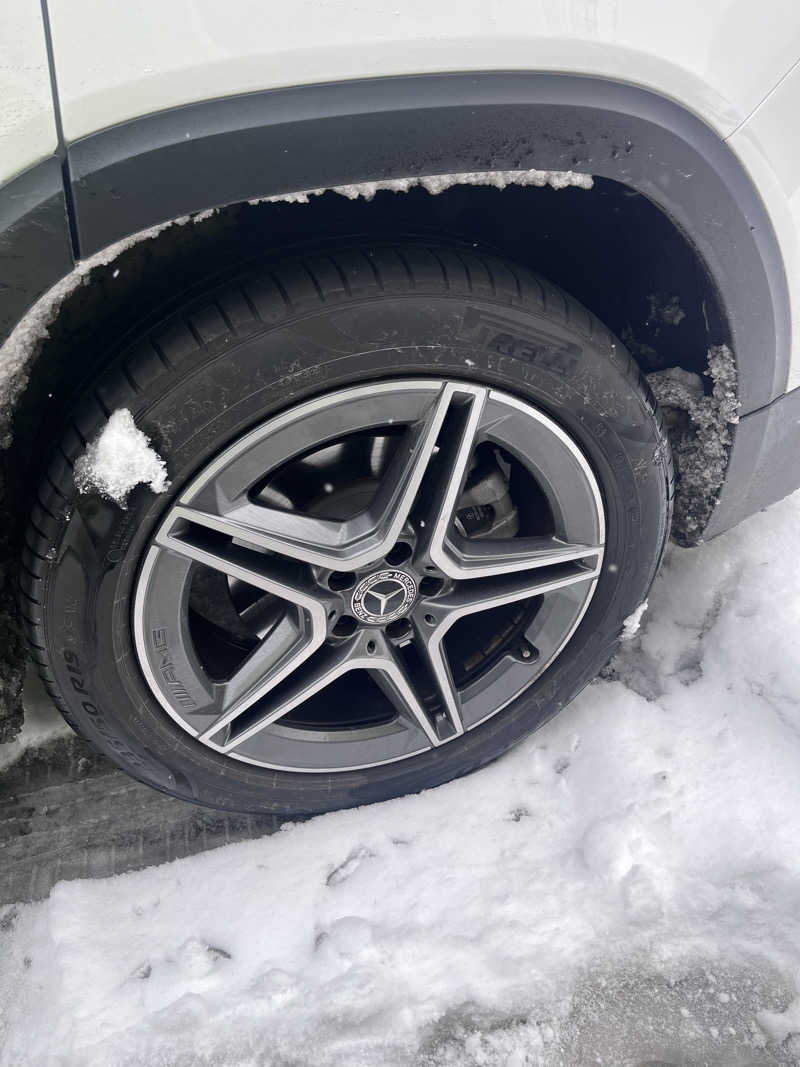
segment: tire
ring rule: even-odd
[[[662,556],[672,511],[673,470],[665,429],[650,391],[626,350],[591,314],[553,285],[518,266],[463,250],[413,246],[353,248],[262,268],[197,298],[121,351],[98,380],[82,391],[49,463],[29,524],[21,567],[21,601],[32,655],[56,705],[74,729],[135,778],[176,797],[228,811],[300,815],[344,808],[420,791],[473,771],[495,758],[557,713],[597,674],[613,654],[624,620],[645,598]],[[512,398],[566,435],[599,488],[606,542],[583,616],[551,663],[498,713],[425,752],[358,769],[307,772],[241,761],[196,739],[160,703],[136,646],[132,613],[151,540],[184,488],[218,455],[250,431],[310,400],[368,384],[432,378]],[[125,510],[96,494],[80,495],[74,486],[74,463],[117,408],[128,408],[167,464],[171,487],[160,496],[141,485],[131,493]]]

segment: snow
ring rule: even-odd
[[[64,720],[54,707],[37,674],[31,667],[26,676],[22,697],[24,706],[24,722],[21,730],[14,739],[0,745],[0,774],[29,749],[37,749],[46,743],[72,733]]]
[[[75,464],[74,476],[76,486],[81,493],[97,492],[125,508],[128,494],[136,485],[145,484],[156,494],[164,493],[169,486],[166,464],[151,446],[149,438],[136,425],[129,409],[118,409],[112,413],[103,429]]]
[[[648,608],[648,601],[644,600],[633,612],[624,619],[621,639],[624,641],[633,639],[639,631],[643,617]]]
[[[555,189],[561,189],[572,186],[590,190],[593,185],[593,176],[572,171],[553,171],[529,169],[524,170],[469,172],[380,180],[285,193],[270,197],[251,200],[251,204],[267,202],[307,203],[311,197],[318,197],[329,191],[333,192],[352,200],[362,198],[369,201],[380,191],[400,192],[404,193],[415,187],[422,187],[432,195],[437,195],[457,185],[490,186],[501,190],[511,185],[543,187],[548,185]]]
[[[758,1024],[767,1035],[774,1041],[785,1041],[789,1034],[800,1034],[800,996],[786,1008],[785,1012],[762,1012],[758,1014]]]
[[[775,1042],[782,1043],[790,1034],[800,1034],[800,997],[797,997],[784,1012],[777,1013],[766,1011],[759,1013],[758,1024],[767,1035]]]
[[[700,1067],[745,1067],[798,1063],[800,944],[800,577],[796,563],[800,510],[800,493],[708,544],[690,550],[671,546],[639,627],[607,672],[546,727],[487,769],[428,793],[292,824],[272,836],[113,879],[59,883],[45,902],[0,911],[0,1064],[4,1067],[112,1067],[125,1064],[328,1067],[636,1067],[653,1063]]]
[[[674,509],[672,534],[678,541],[695,542],[701,537],[716,503],[725,475],[732,438],[730,426],[738,422],[739,407],[735,359],[727,345],[713,346],[708,353],[708,370],[703,373],[712,380],[712,395],[705,395],[702,378],[678,367],[647,374],[647,380],[660,406],[664,409],[676,468],[677,488]]]

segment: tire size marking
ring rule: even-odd
[[[73,689],[78,693],[89,698],[89,693],[85,686],[84,674],[77,654],[69,649],[63,649],[63,655]]]
[[[84,671],[77,653],[68,649],[63,649],[63,656],[72,686],[77,693],[90,699],[82,700],[82,709],[96,720],[99,715],[98,709],[92,701],[90,693],[86,687]]]
[[[77,598],[66,596],[63,610],[62,627],[63,637],[64,641],[73,645],[77,644],[76,623],[78,612],[78,605]]]
[[[106,727],[101,714],[85,685],[85,673],[77,653],[69,649],[62,649],[62,655],[74,690],[79,694],[88,698],[81,701],[81,708],[91,720],[94,727],[103,737],[110,748],[136,767],[141,768],[146,766],[145,762]]]

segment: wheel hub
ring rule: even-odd
[[[384,626],[404,616],[409,610],[417,598],[417,584],[411,575],[402,570],[386,569],[375,572],[362,580],[356,587],[351,598],[351,606],[353,614],[359,621],[368,625]]]

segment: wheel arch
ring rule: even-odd
[[[742,415],[759,411],[785,392],[788,373],[790,327],[789,300],[780,248],[762,201],[737,157],[709,126],[677,104],[644,89],[591,77],[513,72],[397,77],[275,90],[201,102],[144,116],[93,134],[66,146],[70,187],[59,186],[57,160],[46,160],[0,190],[0,241],[10,282],[0,293],[0,326],[7,335],[38,297],[66,275],[74,264],[142,231],[190,213],[310,189],[337,187],[365,181],[457,172],[525,169],[568,170],[613,180],[644,196],[661,210],[696,253],[718,295],[725,337],[736,357]]]
[[[7,333],[37,296],[65,274],[71,220],[76,257],[85,258],[135,233],[186,214],[253,199],[372,180],[452,172],[525,169],[571,170],[621,181],[656,203],[695,246],[721,296],[738,365],[743,413],[759,408],[784,392],[787,379],[790,323],[788,295],[779,246],[759,195],[735,155],[711,128],[680,106],[649,91],[592,77],[521,73],[480,73],[387,78],[276,90],[202,102],[141,117],[80,139],[67,147],[71,183],[66,206],[50,159],[0,189],[7,268],[14,274],[13,258],[25,261],[25,276],[2,314]],[[41,215],[46,209],[51,242],[43,245]]]

